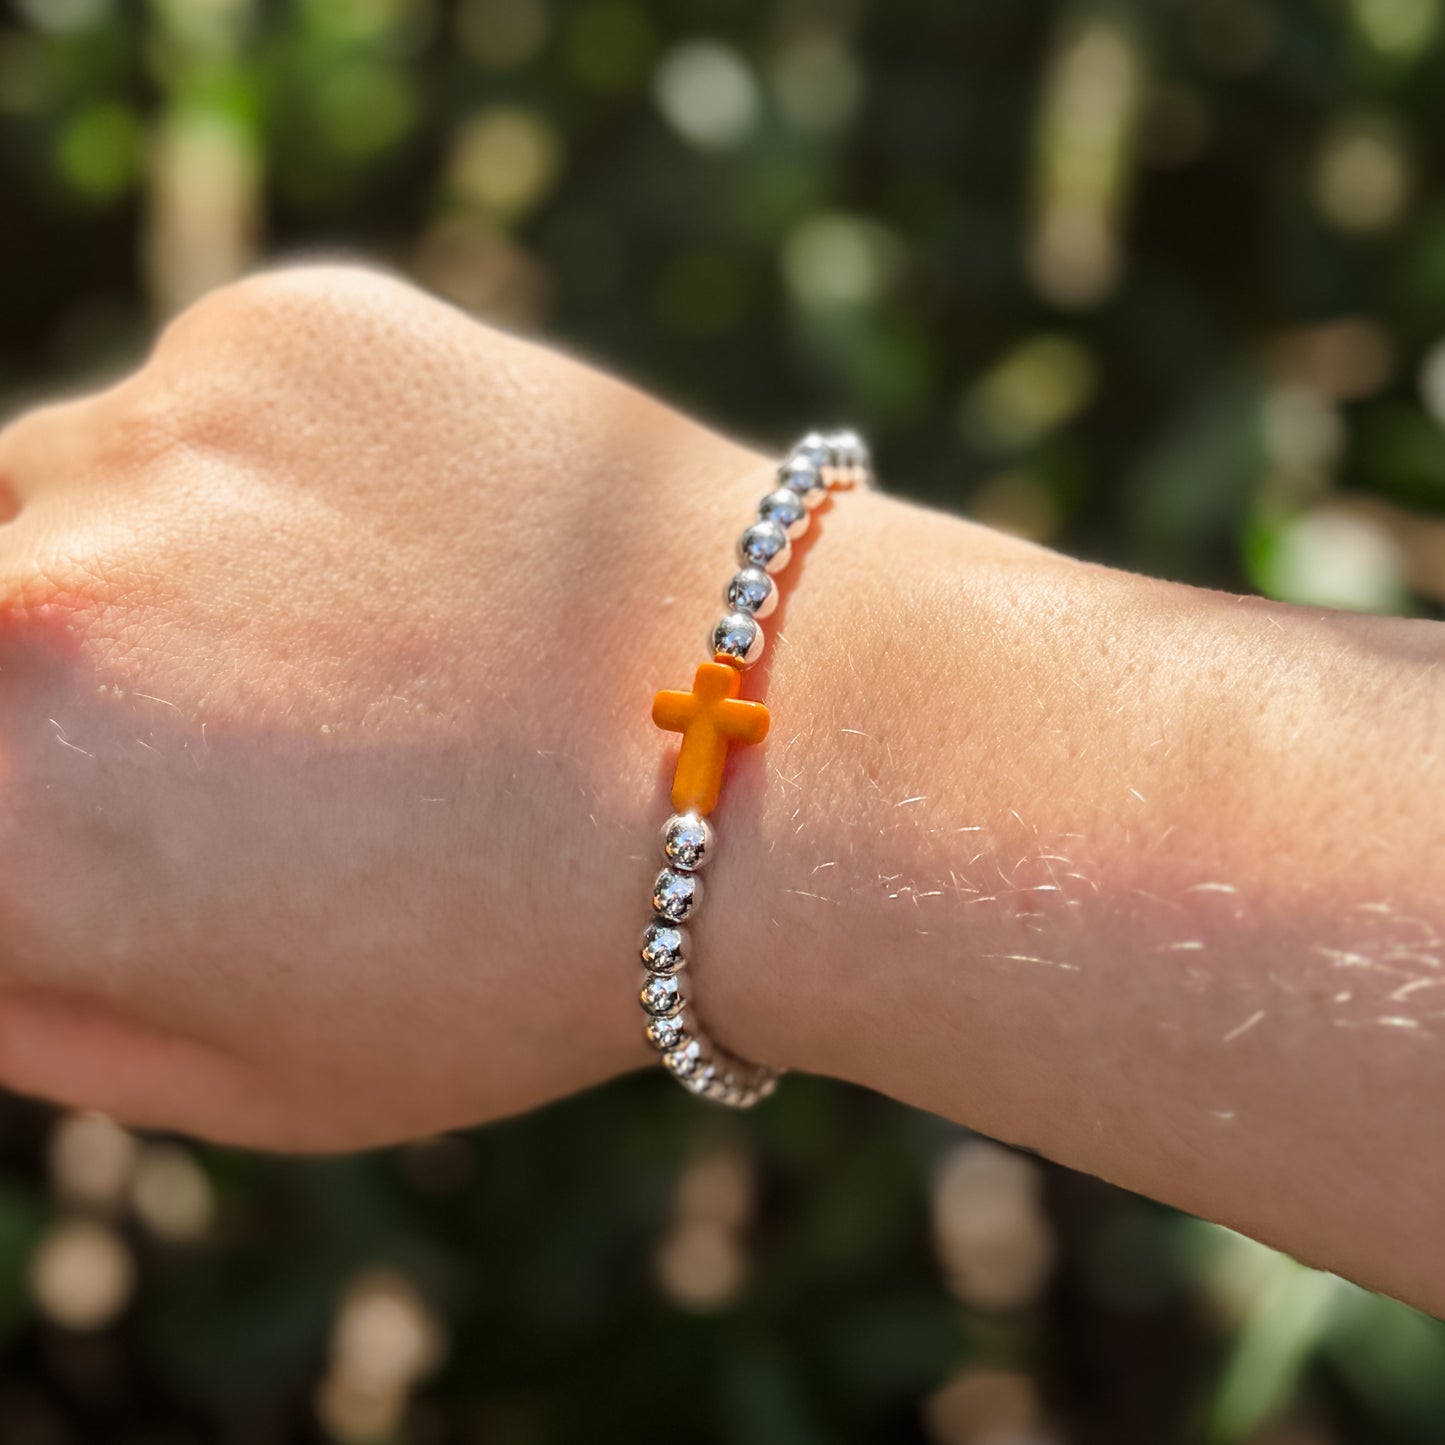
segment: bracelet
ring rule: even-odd
[[[774,575],[788,565],[792,540],[807,531],[811,513],[832,490],[873,481],[867,445],[851,430],[827,433],[810,433],[797,443],[778,470],[777,487],[759,503],[757,519],[744,530],[736,548],[741,566],[724,589],[727,611],[709,635],[710,660],[699,663],[691,692],[660,690],[653,700],[652,718],[659,727],[682,735],[671,794],[674,812],[662,829],[663,866],[652,888],[653,919],[644,930],[640,955],[647,973],[639,996],[647,1020],[645,1034],[672,1075],[694,1095],[736,1108],[749,1108],[775,1091],[780,1071],[737,1058],[713,1042],[701,1028],[685,982],[689,943],[687,927],[702,902],[700,871],[715,850],[715,833],[707,818],[717,804],[729,745],[761,743],[769,728],[769,710],[759,701],[739,698],[742,671],[757,661],[765,644],[760,620],[773,612],[779,597]]]

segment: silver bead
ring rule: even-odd
[[[650,971],[663,974],[672,973],[685,966],[687,959],[688,938],[686,929],[669,923],[654,921],[647,925],[643,932],[640,956],[643,963]]]
[[[702,893],[701,879],[694,874],[664,869],[656,876],[652,895],[652,906],[660,921],[674,924],[686,922],[700,902]]]
[[[655,1017],[667,1017],[677,1014],[686,1002],[685,988],[681,975],[648,974],[639,994],[641,1004],[647,1013]]]
[[[739,570],[730,580],[725,590],[724,599],[730,611],[746,612],[760,619],[766,618],[775,610],[778,600],[778,589],[770,575],[762,568],[750,566]]]
[[[826,467],[833,465],[833,453],[827,439],[822,433],[814,431],[806,434],[793,446],[789,454],[788,461],[804,461],[812,465],[814,469],[820,472]]]
[[[644,1032],[649,1042],[660,1051],[665,1052],[676,1049],[687,1040],[684,1013],[680,1012],[668,1017],[650,1017]]]
[[[765,639],[762,627],[750,613],[734,612],[726,615],[716,624],[711,634],[710,645],[715,658],[722,658],[743,667],[752,666],[760,657],[764,651]]]
[[[662,836],[663,853],[668,863],[675,869],[691,872],[701,868],[707,862],[715,841],[713,829],[705,817],[695,812],[689,812],[672,816],[664,826]]]
[[[790,488],[780,487],[763,498],[758,507],[760,519],[776,521],[785,528],[790,538],[797,538],[806,532],[810,520],[809,511],[802,497]]]
[[[814,460],[812,455],[802,456],[796,454],[783,463],[778,472],[778,487],[796,492],[810,509],[818,506],[826,496],[825,468],[831,465],[831,453],[824,451],[819,454],[820,460]]]
[[[663,1061],[666,1067],[681,1079],[687,1079],[705,1065],[706,1061],[702,1042],[696,1039],[688,1039],[680,1045],[664,1054]]]
[[[761,567],[770,573],[778,572],[786,565],[791,555],[791,545],[786,530],[774,521],[759,521],[754,523],[743,532],[738,545],[738,553],[742,563]]]
[[[866,444],[856,431],[846,429],[830,433],[825,439],[833,454],[833,466],[837,473],[839,485],[848,485],[865,477],[871,468],[871,459]]]
[[[867,446],[858,432],[850,428],[839,428],[824,435],[825,442],[832,452],[835,466],[853,466],[866,464],[868,457]]]

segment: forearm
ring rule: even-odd
[[[791,590],[765,683],[775,725],[765,753],[740,759],[718,816],[725,843],[698,935],[700,1000],[721,1037],[766,1059],[853,1079],[1155,1196],[1246,1229],[1297,1254],[1438,1309],[1445,1305],[1445,1250],[1439,1239],[1445,1004],[1440,876],[1445,692],[1432,665],[1441,637],[1432,624],[1336,617],[1187,589],[1080,565],[884,499],[849,497],[831,508]]]

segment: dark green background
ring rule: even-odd
[[[1445,27],[1434,0],[1162,0],[1148,4],[824,0],[263,2],[259,0],[29,0],[0,25],[0,403],[8,409],[131,363],[186,288],[153,249],[168,233],[167,184],[220,186],[219,216],[203,242],[246,258],[344,253],[380,259],[508,325],[541,331],[738,433],[778,443],[812,420],[850,420],[872,437],[886,485],[1091,556],[1164,575],[1312,601],[1429,612],[1445,583],[1428,545],[1445,502],[1441,364],[1430,356],[1445,327]],[[341,1161],[293,1162],[197,1150],[218,1199],[215,1223],[191,1243],[166,1242],[119,1203],[97,1211],[138,1263],[136,1293],[114,1323],[90,1333],[59,1328],[27,1285],[37,1241],[81,1208],[60,1198],[46,1162],[52,1115],[11,1101],[0,1118],[0,1442],[301,1442],[326,1438],[313,1405],[342,1291],[379,1264],[408,1277],[449,1342],[390,1441],[727,1441],[747,1445],[883,1440],[1391,1445],[1445,1440],[1445,1328],[1106,1186],[1040,1166],[1057,1265],[1039,1297],[990,1311],[955,1298],[934,1247],[934,1175],[963,1132],[852,1090],[795,1079],[753,1117],[725,1120],[648,1077],[438,1146]],[[757,1187],[741,1231],[747,1275],[724,1308],[686,1309],[659,1284],[653,1255],[673,1224],[676,1180],[700,1149],[747,1161]],[[1094,167],[1111,180],[1080,202],[1116,267],[1112,285],[1068,287],[1031,265],[1051,206]],[[743,118],[716,146],[687,139],[657,96],[683,45],[743,82]],[[993,1380],[1041,1401],[1034,1434],[1005,1436],[924,1401],[947,1381]],[[173,168],[177,137],[215,141],[231,170]],[[226,228],[225,203],[255,222]]]

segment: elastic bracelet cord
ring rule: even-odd
[[[700,907],[703,891],[699,873],[715,852],[715,832],[708,819],[717,802],[729,745],[761,743],[769,728],[769,712],[762,702],[739,697],[742,675],[761,655],[765,641],[761,621],[775,611],[779,594],[775,577],[790,561],[792,540],[807,531],[811,513],[830,491],[873,482],[868,448],[854,431],[806,434],[778,469],[777,486],[760,501],[756,518],[743,532],[736,547],[741,566],[724,589],[726,612],[709,634],[709,659],[698,666],[691,692],[658,691],[651,712],[657,726],[682,735],[671,794],[674,813],[661,830],[664,865],[653,884],[652,919],[643,932],[641,958],[647,972],[639,997],[647,1018],[645,1034],[674,1078],[697,1096],[736,1108],[749,1108],[775,1091],[780,1071],[738,1058],[717,1045],[702,1028],[688,986],[689,924]]]

